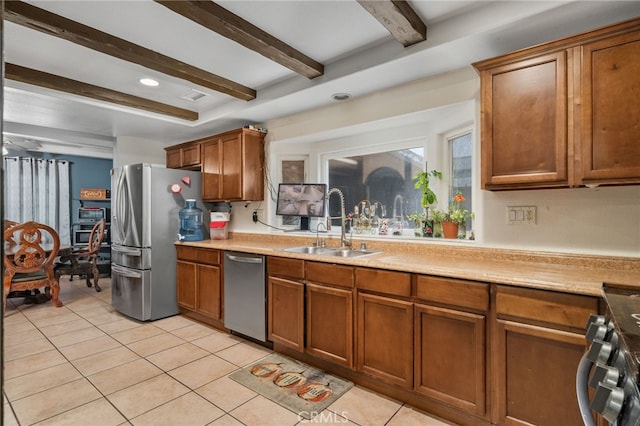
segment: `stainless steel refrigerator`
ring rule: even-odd
[[[176,251],[173,243],[178,240],[180,209],[184,207],[186,199],[201,199],[200,172],[171,169],[148,164],[133,164],[111,170],[112,207],[111,212],[111,248],[112,306],[118,311],[130,317],[143,321],[154,320],[174,315],[179,313],[176,295]],[[203,210],[203,215],[207,210],[199,200],[196,205]],[[209,237],[205,226],[205,238]]]

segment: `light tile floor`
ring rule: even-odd
[[[179,315],[147,323],[133,320],[114,311],[110,304],[110,279],[102,278],[100,282],[103,292],[97,293],[78,279],[72,281],[62,278],[60,298],[65,306],[57,309],[50,304],[24,305],[22,298],[9,299],[4,322],[4,425],[133,425],[137,426],[258,425],[275,425],[282,426],[312,423],[351,425],[452,425],[359,386],[354,387],[311,421],[302,421],[297,415],[228,378],[229,374],[270,354],[269,349],[206,326]]]

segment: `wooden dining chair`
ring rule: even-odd
[[[60,307],[64,305],[59,300],[59,283],[54,270],[54,261],[58,253],[60,245],[59,237],[56,231],[45,224],[30,221],[9,228],[4,231],[5,248],[4,253],[4,303],[3,314],[6,310],[7,297],[11,291],[35,290],[44,287],[47,298],[51,298],[55,306]],[[15,246],[9,247],[9,240],[15,241]]]
[[[97,293],[101,291],[99,284],[99,271],[97,265],[100,250],[105,233],[106,224],[103,218],[95,224],[91,231],[87,247],[72,250],[60,256],[59,260],[54,267],[58,280],[61,275],[68,275],[72,277],[75,275],[86,277],[86,283],[87,287],[92,287],[91,278],[93,278],[93,285]]]
[[[19,224],[19,222],[12,221],[7,219],[4,219],[3,224],[3,232],[10,228],[11,228]],[[16,245],[15,239],[11,238],[7,243],[11,246]]]

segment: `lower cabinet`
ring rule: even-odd
[[[177,263],[176,267],[177,275],[177,302],[184,312],[196,314],[196,318],[217,326],[221,326],[223,321],[222,294],[222,280],[220,251],[215,249],[204,249],[188,246],[177,246]]]
[[[462,424],[533,425],[582,425],[575,392],[575,376],[579,361],[586,349],[584,326],[590,313],[598,313],[598,298],[589,296],[377,269],[273,257],[267,263],[269,295],[269,337],[274,343],[294,349],[307,361],[315,357],[330,362],[357,382],[376,383],[380,391]],[[190,277],[179,290],[182,306],[198,308],[197,278],[200,273],[188,262],[180,262],[179,269]]]
[[[357,305],[356,360],[356,370],[381,379],[386,382],[408,389],[413,388],[413,360],[414,324],[413,303],[409,299],[411,295],[411,274],[367,268],[356,268]]]
[[[304,299],[305,287],[303,282],[304,274],[304,264],[302,260],[273,257],[267,257],[268,311],[268,337],[271,341],[294,349],[300,352],[304,352]]]
[[[484,416],[486,412],[487,384],[486,362],[487,356],[486,331],[489,306],[489,284],[419,275],[416,279],[415,296],[415,356],[414,387],[416,392],[476,415]]]
[[[575,382],[577,367],[586,347],[583,328],[590,313],[598,312],[598,299],[593,297],[503,286],[498,286],[496,293],[496,309],[497,313],[495,362],[497,378],[496,389],[498,424],[513,425],[583,425],[576,397]]]
[[[382,296],[364,293],[358,293],[358,302],[357,306],[358,322],[356,338],[357,348],[356,369],[361,372],[378,377],[387,382],[411,389],[413,384],[413,303]]]
[[[306,289],[306,350],[309,354],[352,368],[353,364],[353,291],[310,283],[306,283]]]
[[[306,294],[306,349],[307,353],[315,356],[352,369],[354,364],[353,335],[353,302],[354,268],[350,266],[317,262],[305,262]]]
[[[273,276],[269,276],[268,281],[269,306],[268,307],[268,334],[269,340],[291,347],[301,352],[304,350],[304,284],[300,282],[295,281]]]

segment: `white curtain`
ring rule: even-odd
[[[34,221],[48,225],[58,232],[61,245],[71,245],[69,161],[14,157],[4,157],[5,178],[4,183],[4,214],[6,219],[18,222]]]

